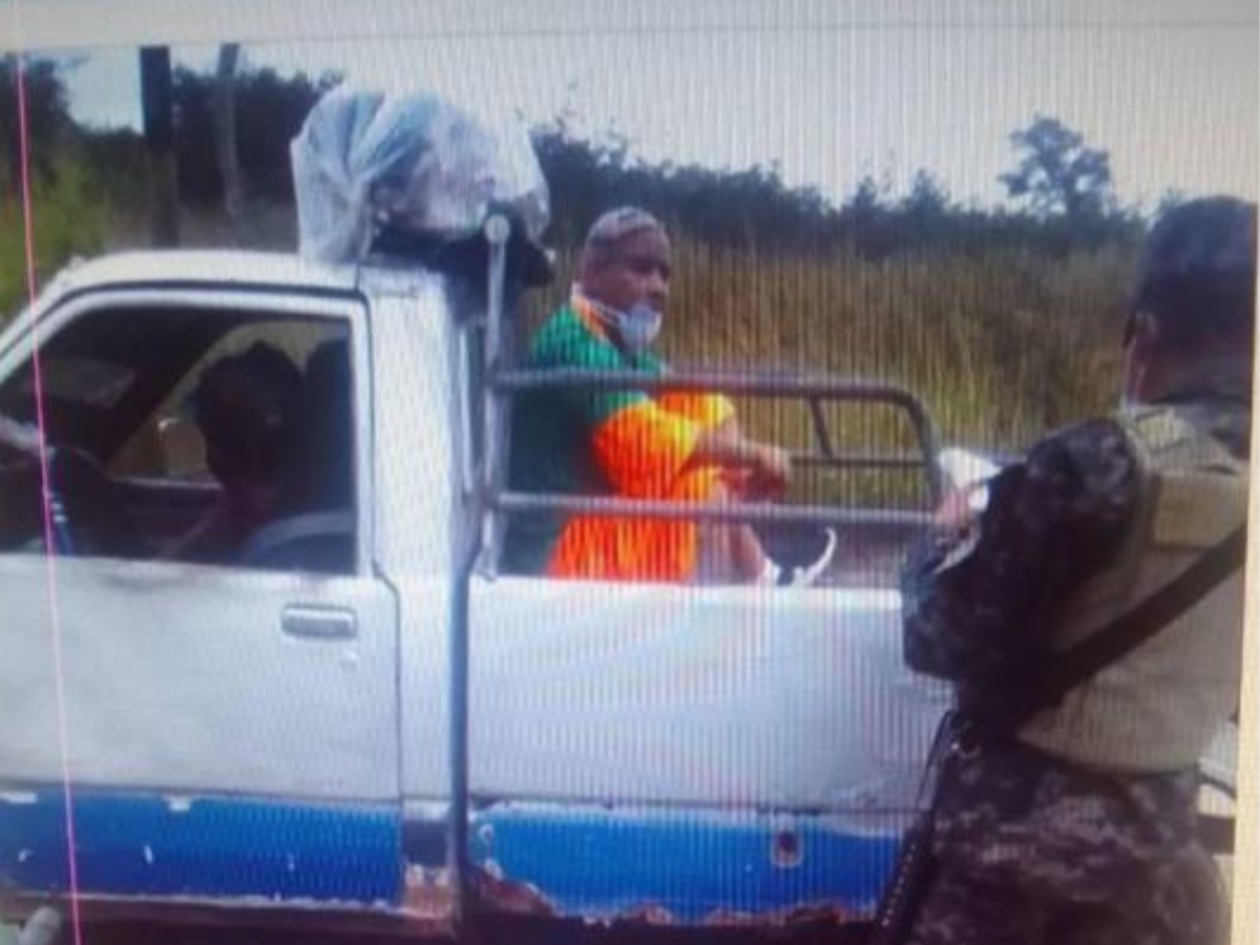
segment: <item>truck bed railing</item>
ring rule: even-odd
[[[692,505],[674,501],[575,496],[555,493],[528,493],[506,491],[492,498],[492,506],[496,511],[512,514],[559,510],[573,514],[615,517],[633,517],[669,520],[700,520],[729,524],[822,525],[857,526],[896,526],[921,527],[930,524],[933,514],[927,511],[850,509],[817,505],[793,505],[789,506],[761,504]]]
[[[825,378],[749,372],[689,371],[648,378],[640,373],[570,369],[517,369],[489,373],[489,382],[495,390],[508,394],[545,388],[570,389],[664,391],[691,393],[718,393],[730,395],[803,400],[809,404],[811,421],[821,453],[796,453],[793,457],[809,465],[872,468],[924,469],[933,501],[940,500],[940,472],[934,462],[938,447],[934,426],[923,402],[905,389],[885,383],[857,382]],[[885,404],[907,413],[920,445],[918,454],[853,454],[836,452],[822,409],[826,402]]]
[[[910,392],[890,384],[750,372],[689,371],[648,378],[637,372],[569,369],[501,369],[487,368],[487,386],[502,399],[498,417],[507,417],[506,403],[514,394],[543,389],[622,390],[719,393],[728,395],[803,400],[809,404],[820,452],[792,452],[792,462],[803,467],[853,469],[923,470],[932,504],[939,502],[942,487],[940,471],[935,462],[938,444],[934,426],[924,404]],[[674,502],[585,497],[555,494],[524,493],[498,488],[486,497],[492,510],[509,514],[553,510],[575,513],[740,523],[811,524],[927,524],[931,516],[925,511],[848,509],[824,506],[777,506],[755,505],[699,506]],[[835,450],[821,409],[828,402],[884,404],[907,414],[920,446],[916,453],[840,453]],[[504,430],[486,430],[487,436],[504,437]]]

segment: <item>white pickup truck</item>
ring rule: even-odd
[[[65,270],[0,338],[0,911],[11,922],[51,905],[68,922],[279,924],[419,937],[454,934],[481,916],[528,915],[545,922],[665,924],[697,928],[862,922],[878,897],[914,803],[923,760],[948,692],[904,668],[893,570],[807,588],[606,584],[500,572],[496,559],[504,517],[546,502],[598,508],[599,501],[520,495],[506,489],[506,405],[512,391],[547,381],[503,366],[502,251],[493,251],[486,305],[463,305],[454,277],[407,265],[318,266],[290,256],[227,252],[126,253]],[[343,488],[322,506],[292,509],[248,538],[232,561],[194,562],[160,551],[212,512],[221,491],[195,449],[181,449],[181,404],[206,364],[269,339],[314,378],[314,350],[334,351],[337,364],[308,395],[310,422],[328,425]],[[930,461],[935,449],[928,420],[911,397],[893,389],[729,374],[718,381],[737,394],[887,402],[906,411]],[[907,536],[924,521],[924,512],[777,506],[732,511],[763,522],[834,522],[851,549],[866,535]],[[841,462],[821,425],[819,462]],[[679,509],[643,507],[636,514],[679,515]]]

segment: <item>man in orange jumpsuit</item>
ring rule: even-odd
[[[703,503],[780,498],[790,477],[790,459],[784,450],[743,436],[730,401],[721,396],[555,388],[531,392],[518,398],[513,427],[511,482],[515,490]],[[823,555],[806,567],[786,569],[767,557],[751,526],[703,526],[692,522],[541,513],[517,518],[507,534],[506,556],[509,569],[573,578],[683,582],[719,579],[771,585],[814,583],[830,562],[837,541],[830,531]],[[650,349],[662,323],[670,288],[670,244],[661,224],[647,212],[629,206],[604,214],[590,230],[579,265],[579,277],[568,302],[555,312],[532,339],[529,367],[641,372],[648,377],[662,376],[668,368]]]

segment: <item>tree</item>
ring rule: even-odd
[[[851,198],[845,208],[850,213],[861,220],[874,215],[880,208],[880,189],[871,175],[867,174],[860,179]]]
[[[1157,219],[1184,203],[1189,199],[1181,189],[1169,187],[1163,191],[1152,215],[1152,219]]]
[[[219,131],[222,127],[227,99],[222,93],[230,86],[236,151],[235,169],[243,193],[236,198],[292,199],[292,188],[289,147],[311,108],[322,94],[341,80],[331,72],[313,79],[302,73],[286,76],[273,69],[241,69],[230,57],[226,63],[221,56],[216,74],[205,74],[178,67],[173,76],[173,92],[177,119],[176,138],[180,195],[191,203],[206,206],[233,198],[226,191],[219,154],[225,142]]]
[[[870,258],[885,257],[892,247],[891,223],[894,213],[887,200],[888,192],[887,182],[879,183],[869,173],[859,180],[851,197],[838,211],[838,232],[860,255]]]
[[[925,169],[919,169],[912,180],[910,192],[901,204],[904,211],[913,216],[931,218],[943,216],[949,209],[948,195],[938,179],[930,172]]]
[[[154,246],[173,246],[179,243],[179,211],[177,161],[174,149],[174,116],[170,46],[144,46],[138,50],[141,90],[141,98],[149,196],[150,237]]]
[[[1009,140],[1020,155],[1020,162],[1016,170],[999,176],[1010,197],[1024,201],[1035,216],[1044,219],[1059,216],[1074,220],[1103,217],[1115,207],[1108,152],[1085,146],[1083,135],[1072,130],[1056,119],[1037,115],[1027,128],[1015,131]]]
[[[53,60],[27,60],[21,65],[22,91],[24,96],[28,155],[35,175],[46,180],[53,175],[53,154],[73,128],[68,108],[65,86]],[[16,192],[21,176],[22,143],[18,91],[18,61],[14,55],[0,57],[0,191],[8,195]]]
[[[214,83],[211,109],[218,169],[223,191],[223,204],[225,213],[234,229],[239,225],[242,199],[242,184],[237,139],[235,80],[241,45],[229,42],[220,46]]]
[[[571,118],[562,117],[533,129],[534,146],[552,197],[551,240],[561,244],[578,242],[600,212],[621,204],[637,204],[659,215],[670,225],[710,243],[794,247],[813,245],[826,236],[834,215],[833,208],[816,188],[791,188],[784,184],[776,167],[759,165],[742,170],[720,170],[692,164],[653,164],[633,157],[625,137],[608,133],[592,139],[575,135]]]

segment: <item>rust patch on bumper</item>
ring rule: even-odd
[[[474,877],[474,882],[479,901],[494,911],[502,914],[556,917],[561,914],[554,904],[538,888],[529,883],[509,881],[491,864],[477,868]]]
[[[477,810],[471,834],[477,907],[487,915],[540,917],[598,927],[728,929],[735,933],[854,926],[866,922],[869,879],[864,875],[889,858],[888,838],[865,838],[820,815],[734,813],[728,817],[700,811],[695,818],[634,809],[499,802]],[[688,895],[689,877],[723,877],[705,887],[701,899]],[[730,873],[735,864],[742,869],[737,877]],[[566,851],[566,840],[573,845],[572,857]],[[712,841],[697,844],[697,835]]]
[[[819,903],[819,904],[799,906],[788,910],[752,913],[723,910],[714,911],[705,917],[703,925],[713,927],[764,928],[785,928],[802,925],[844,925],[862,921],[861,917],[834,903]]]
[[[439,935],[451,931],[457,903],[457,896],[449,870],[444,868],[427,868],[413,864],[406,867],[404,878],[404,888],[401,912],[409,928],[424,935],[433,934]]]
[[[475,879],[480,907],[501,916],[524,916],[579,920],[588,925],[608,927],[627,925],[650,927],[684,926],[669,909],[658,903],[647,903],[606,916],[569,915],[560,910],[541,890],[529,883],[511,881],[501,876],[491,863],[490,868],[478,868]],[[834,903],[819,903],[778,911],[748,912],[720,909],[707,914],[700,924],[709,928],[758,929],[784,929],[801,926],[837,926],[862,921],[862,917]]]

